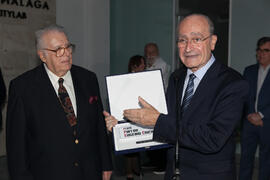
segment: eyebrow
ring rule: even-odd
[[[191,34],[190,32],[191,36],[199,36],[203,37],[204,35],[202,33],[198,32],[191,32]],[[179,37],[186,37],[188,36],[184,35],[179,34]]]
[[[67,43],[66,43],[63,45],[58,45],[54,47],[54,49],[58,49],[64,47],[65,47],[71,43],[69,42]]]

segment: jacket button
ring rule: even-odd
[[[79,163],[78,162],[74,162],[74,166],[77,167],[79,166]]]

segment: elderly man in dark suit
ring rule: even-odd
[[[260,146],[259,155],[259,175],[258,180],[270,180],[270,94],[270,74],[269,70],[270,66],[270,37],[261,37],[257,43],[256,56],[258,63],[247,67],[244,72],[244,78],[248,81],[250,85],[249,100],[247,104],[246,116],[243,123],[242,139],[241,144],[241,158],[239,178],[241,180],[251,180],[252,178],[254,164],[255,154],[258,145]]]
[[[174,149],[170,149],[168,153],[167,167],[165,178],[167,180],[180,178],[182,180],[236,180],[235,167],[235,151],[234,132],[238,123],[242,116],[244,100],[247,95],[248,84],[243,79],[241,75],[232,69],[218,62],[210,51],[214,50],[217,38],[214,34],[214,26],[210,19],[206,16],[199,14],[193,14],[184,18],[180,23],[178,29],[178,47],[180,57],[185,67],[178,69],[171,75],[167,92],[167,99],[168,115],[161,114],[140,97],[139,100],[143,108],[139,109],[124,110],[124,116],[130,120],[143,125],[154,125],[154,140],[175,144],[177,154]]]
[[[69,41],[62,27],[56,26],[50,26],[36,32],[37,42],[37,53],[43,63],[37,67],[19,76],[10,82],[7,116],[7,149],[8,167],[11,180],[102,180],[109,180],[112,168],[104,118],[102,114],[102,104],[100,96],[98,82],[95,74],[78,66],[72,65],[72,54],[74,46]]]

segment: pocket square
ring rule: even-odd
[[[89,104],[92,104],[98,100],[98,97],[96,96],[90,96],[89,100]]]

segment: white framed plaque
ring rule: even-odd
[[[123,116],[123,111],[127,109],[132,109],[141,108],[138,99],[139,96],[145,100],[160,112],[160,113],[167,114],[167,108],[164,87],[161,72],[161,70],[151,70],[153,71],[148,71],[133,73],[118,75],[106,76],[106,82],[109,101],[110,111],[111,115],[115,117],[119,122],[113,129],[114,146],[116,153],[118,152],[129,153],[126,151],[138,151],[152,149],[162,148],[168,145],[163,143],[157,142],[152,140],[153,136],[153,127],[148,127],[137,125],[133,123],[128,122]]]

